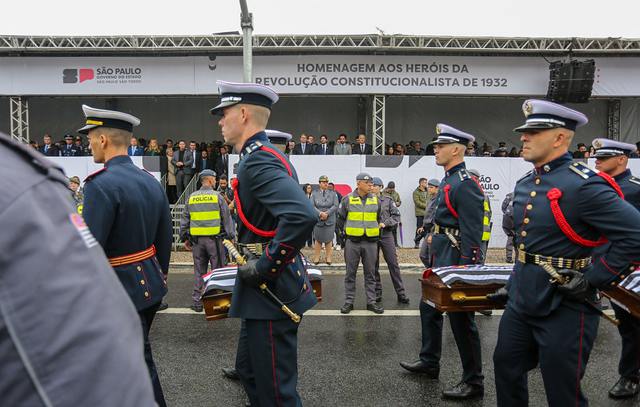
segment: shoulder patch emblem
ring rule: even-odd
[[[84,182],[86,182],[92,179],[99,174],[107,170],[107,168],[106,166],[90,174],[85,178]]]
[[[69,215],[71,223],[75,228],[79,234],[87,248],[91,248],[97,245],[98,243],[91,233],[82,216],[76,213],[73,213]]]
[[[597,175],[597,172],[593,170],[585,164],[581,162],[573,162],[569,167],[572,171],[580,176],[584,179],[587,179],[593,176]]]
[[[464,181],[470,179],[472,178],[466,169],[461,169],[458,173],[459,176],[461,181]]]

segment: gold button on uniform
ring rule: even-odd
[[[521,234],[522,237],[526,237],[527,236],[527,232],[526,231],[522,231]]]
[[[280,260],[276,260],[276,264],[279,265],[282,263]]]
[[[274,273],[278,270],[276,268],[272,268],[271,271],[273,273]]]
[[[537,191],[531,191],[530,195],[531,197],[535,197],[537,193],[535,192]]]
[[[538,178],[535,179],[535,184],[538,185],[541,183],[541,180]]]
[[[524,244],[520,244],[519,247],[520,250],[524,250],[525,249],[525,245]]]
[[[142,270],[141,266],[137,266],[137,271],[141,271]]]
[[[283,255],[285,255],[286,254],[286,250],[282,250],[279,252]]]
[[[149,297],[149,293],[147,292],[145,292],[144,295],[145,297]]]
[[[533,205],[532,204],[528,204],[526,208],[527,210],[531,210],[533,209]]]
[[[527,224],[531,221],[530,220],[529,218],[524,218],[523,222],[525,223],[523,224]]]
[[[145,285],[145,281],[144,280],[140,280],[140,284],[143,285]]]

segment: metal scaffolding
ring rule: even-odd
[[[620,125],[621,103],[621,99],[612,99],[608,101],[607,128],[607,137],[614,140],[620,140]]]
[[[560,54],[640,54],[640,39],[614,38],[519,38],[497,37],[457,37],[365,34],[366,35],[255,35],[251,38],[255,52],[329,52],[334,53],[357,52],[395,52],[486,54],[543,54],[547,55]],[[110,53],[125,52],[182,53],[197,52],[240,53],[243,45],[243,35],[212,35],[210,36],[0,36],[0,54],[9,55],[30,55],[46,53]]]
[[[385,123],[386,101],[386,95],[374,95],[373,98],[372,118],[373,140],[373,155],[385,155]]]
[[[27,99],[20,96],[15,96],[10,98],[10,128],[11,138],[19,142],[26,143],[30,142],[29,131],[29,111]]]

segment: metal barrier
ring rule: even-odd
[[[170,205],[173,230],[173,249],[174,251],[184,246],[179,237],[180,220],[184,211],[186,201],[191,194],[197,190],[198,178],[198,172],[191,179],[183,192],[178,198],[174,205]]]

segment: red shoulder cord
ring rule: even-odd
[[[259,228],[250,223],[243,211],[241,202],[239,197],[238,188],[239,182],[237,177],[232,180],[232,187],[234,191],[234,199],[239,218],[245,226],[253,233],[259,236],[271,238],[276,235],[277,230],[267,231]],[[273,149],[265,146],[261,146],[260,149],[270,153],[280,160],[285,167],[290,177],[293,175],[292,171],[288,162]]]
[[[585,247],[597,247],[609,242],[603,235],[596,241],[586,239],[578,235],[568,222],[563,214],[558,202],[562,195],[562,191],[557,188],[553,188],[547,192],[547,197],[550,201],[551,210],[557,225],[561,230],[572,242]],[[619,186],[612,177],[602,172],[598,172],[597,175],[603,178],[616,192],[624,200],[624,196]]]
[[[451,184],[447,184],[444,188],[445,200],[446,205],[448,209],[457,220],[459,216],[457,212],[453,207],[450,201],[449,192],[451,188]]]

